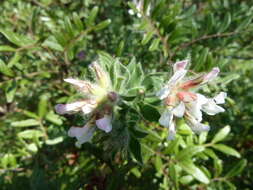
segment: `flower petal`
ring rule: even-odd
[[[171,92],[171,88],[172,88],[177,85],[177,83],[181,81],[186,74],[187,72],[187,70],[181,69],[177,71],[176,71],[167,83],[161,90],[156,93],[156,97],[157,96],[161,99],[163,99],[167,97],[170,93]]]
[[[101,66],[95,61],[96,62],[93,62],[90,66],[95,72],[97,80],[98,83],[100,87],[104,89],[105,87],[105,89],[110,87],[111,86],[111,82],[107,72],[105,72]]]
[[[207,82],[213,80],[215,78],[216,78],[220,71],[218,67],[214,67],[211,72],[210,72],[204,76],[203,82]]]
[[[223,92],[221,92],[216,96],[215,95],[214,99],[217,105],[218,104],[224,104],[225,102],[225,98],[227,97],[227,93]]]
[[[173,115],[170,109],[166,109],[161,116],[159,120],[159,123],[163,126],[168,128],[172,123],[173,119]]]
[[[209,131],[210,129],[211,128],[207,125],[203,124],[199,122],[194,118],[190,116],[189,116],[187,117],[186,118],[186,122],[192,130],[193,132],[198,133],[206,131]]]
[[[81,80],[70,78],[66,78],[68,79],[64,79],[64,81],[74,85],[78,87],[79,88],[83,88],[87,86],[87,82],[88,84],[89,82]]]
[[[199,122],[202,121],[202,115],[200,103],[199,105],[197,101],[194,102],[188,103],[187,106],[187,111],[188,115],[189,115],[195,119]]]
[[[75,137],[77,139],[76,146],[80,147],[81,145],[82,144],[91,140],[92,137],[95,130],[95,128],[90,126],[89,124],[84,125],[86,126],[80,127],[71,127],[68,132],[68,135],[71,137]]]
[[[174,62],[173,68],[174,72],[179,71],[177,70],[185,69],[189,61],[190,60],[181,60],[183,61],[179,61],[175,63]]]
[[[71,112],[80,111],[81,109],[86,103],[85,101],[79,101],[77,102],[76,102],[68,104],[59,104],[55,106],[55,109],[58,114],[65,114]]]
[[[202,115],[201,108],[202,110],[202,105],[208,102],[208,99],[204,96],[201,94],[196,94],[196,98],[197,97],[195,101],[190,102],[186,104],[187,110],[188,115],[189,115],[195,119],[199,122],[202,121]]]
[[[174,111],[172,111],[174,115],[181,118],[182,117],[183,117],[185,110],[185,105],[182,101],[172,110]]]
[[[85,104],[82,108],[83,113],[85,114],[89,114],[90,113],[96,108],[97,104],[94,104],[89,103]]]
[[[207,98],[203,95],[198,93],[196,94],[197,96],[197,100],[198,104],[202,106],[202,105],[207,103],[208,102],[208,98]]]
[[[167,138],[169,140],[174,140],[175,138],[176,132],[175,127],[175,123],[173,122],[171,122],[171,125],[169,127],[169,134]]]
[[[187,70],[183,69],[179,69],[181,70],[176,71],[168,82],[169,87],[170,86],[174,86],[183,79],[187,72]]]
[[[96,124],[98,128],[106,132],[107,133],[111,131],[112,130],[111,117],[112,116],[106,115],[102,118],[97,120],[96,119]]]
[[[198,133],[198,134],[202,132],[209,131],[210,129],[211,128],[207,125],[200,123],[198,123],[196,124],[190,128],[194,131],[192,132]]]
[[[161,98],[161,100],[166,98],[169,94],[170,93],[170,89],[167,87],[162,88],[160,91],[159,90],[156,94],[156,96],[160,97],[159,98],[160,100]]]
[[[226,111],[222,108],[223,107],[218,106],[213,99],[210,99],[206,104],[202,105],[202,110],[208,114],[209,115],[214,115],[218,113]]]

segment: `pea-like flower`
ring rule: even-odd
[[[108,73],[103,70],[99,64],[95,62],[96,63],[91,64],[91,68],[94,72],[96,76],[96,83],[86,80],[84,81],[82,80],[70,78],[63,80],[73,85],[80,91],[84,98],[75,102],[67,104],[59,104],[55,106],[55,109],[58,114],[72,114],[77,112],[81,112],[85,115],[88,115],[90,119],[83,127],[71,127],[67,134],[71,137],[75,137],[77,140],[76,146],[81,146],[84,142],[90,141],[96,128],[93,126],[96,125],[100,129],[107,133],[112,130],[112,124],[111,124],[113,113],[113,107],[117,101],[118,97],[117,93],[113,91],[111,81]]]
[[[162,100],[163,100],[166,107],[159,120],[159,123],[163,126],[169,129],[169,134],[168,139],[171,140],[175,138],[176,130],[176,126],[175,122],[176,118],[184,118],[187,124],[191,127],[192,131],[196,132],[207,131],[209,130],[209,126],[201,123],[202,119],[202,110],[209,115],[214,115],[221,112],[226,111],[218,105],[225,103],[225,99],[227,95],[225,92],[221,92],[213,98],[208,98],[201,94],[194,92],[193,89],[207,83],[213,79],[217,76],[219,72],[219,68],[215,67],[209,73],[201,75],[195,78],[191,79],[186,78],[187,71],[186,67],[188,63],[188,60],[184,60],[175,63],[173,67],[174,74],[171,78],[165,85],[156,95]]]

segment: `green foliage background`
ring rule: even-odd
[[[111,189],[119,190],[132,189],[136,190],[157,189],[248,189],[252,189],[253,165],[253,71],[252,42],[253,22],[253,2],[244,0],[145,0],[141,19],[128,13],[129,8],[135,9],[134,5],[123,0],[23,0],[2,0],[0,4],[0,151],[0,189],[6,190],[73,189]],[[222,71],[217,81],[203,89],[204,93],[212,95],[222,90],[227,92],[229,97],[225,106],[226,112],[216,116],[205,118],[212,128],[208,134],[195,135],[185,128],[183,121],[175,141],[166,141],[167,130],[157,125],[159,114],[156,101],[135,92],[129,98],[127,106],[128,126],[126,131],[116,132],[104,141],[97,139],[92,144],[86,143],[80,150],[74,146],[74,139],[67,136],[67,131],[70,126],[84,124],[80,116],[58,116],[54,111],[54,105],[74,100],[76,91],[62,80],[70,76],[82,78],[87,75],[87,66],[99,56],[101,60],[109,60],[114,61],[116,56],[125,65],[141,63],[146,86],[156,91],[168,77],[166,72],[171,71],[168,63],[191,57],[191,70],[198,72],[207,71],[217,65]],[[151,13],[148,17],[144,11],[151,5]],[[138,82],[140,75],[133,80]],[[111,56],[103,52],[108,52]]]

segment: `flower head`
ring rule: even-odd
[[[194,89],[212,80],[217,76],[219,72],[219,68],[215,67],[208,73],[197,77],[192,79],[187,79],[186,76],[187,72],[186,68],[189,60],[184,60],[175,63],[173,66],[174,75],[171,78],[160,91],[156,94],[160,99],[164,101],[165,109],[160,118],[159,123],[165,127],[169,128],[169,135],[168,139],[173,139],[176,133],[175,118],[184,118],[187,124],[191,127],[192,131],[197,132],[205,131],[209,130],[209,126],[205,125],[201,123],[202,119],[202,110],[209,115],[214,115],[221,112],[224,112],[225,110],[217,104],[223,104],[227,95],[225,92],[222,92],[213,98],[208,98],[201,94],[194,92]]]
[[[69,137],[76,137],[77,141],[76,145],[81,147],[81,144],[91,140],[93,134],[96,128],[92,125],[96,125],[100,129],[107,133],[112,130],[112,123],[111,125],[113,108],[118,99],[118,94],[112,90],[112,85],[108,73],[104,71],[100,65],[95,61],[91,66],[91,68],[94,72],[96,76],[96,84],[90,81],[70,78],[63,80],[73,85],[80,91],[84,98],[75,102],[67,104],[59,104],[55,106],[55,109],[58,114],[72,114],[77,112],[81,112],[85,115],[88,115],[90,119],[87,124],[82,127],[71,127],[68,133]]]

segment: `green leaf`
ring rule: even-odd
[[[35,143],[30,143],[32,144],[28,144],[26,147],[28,150],[34,153],[36,153],[38,150],[38,148]]]
[[[68,33],[69,38],[73,38],[75,35],[74,28],[71,23],[71,21],[69,17],[65,17],[64,20],[64,24],[67,35]]]
[[[149,48],[150,51],[153,51],[157,50],[160,42],[160,40],[161,39],[157,38],[153,40]]]
[[[12,66],[17,64],[22,57],[20,53],[18,52],[15,53],[15,54],[11,59],[8,64],[8,67],[12,67]]]
[[[234,168],[231,168],[225,176],[226,177],[230,178],[231,177],[236,176],[241,173],[243,169],[247,166],[247,160],[245,159],[241,160],[237,163],[237,164],[232,167]]]
[[[246,28],[251,22],[253,17],[253,15],[248,16],[247,18],[243,19],[243,20],[236,29],[236,31],[239,31]]]
[[[121,56],[125,45],[124,41],[122,41],[124,40],[120,41],[119,45],[116,50],[116,54],[117,56]]]
[[[210,157],[215,160],[216,160],[220,159],[218,157],[212,149],[206,148],[204,151],[204,153]]]
[[[15,76],[14,75],[13,71],[0,59],[0,72],[5,75],[11,77]]]
[[[52,123],[60,126],[60,124],[61,126],[63,122],[62,121],[60,117],[59,116],[59,115],[52,113],[54,112],[49,112],[45,117],[46,120],[52,122]]]
[[[133,137],[139,138],[143,138],[147,136],[148,134],[146,131],[140,130],[133,127],[129,127],[130,132],[135,136]]]
[[[33,139],[34,137],[39,138],[37,137],[42,137],[45,135],[41,132],[43,131],[32,129],[30,130],[26,130],[18,133],[18,136],[22,138],[29,139]]]
[[[94,29],[96,31],[101,30],[107,27],[107,25],[108,27],[111,22],[111,21],[112,20],[108,19],[104,21],[103,21],[95,26]]]
[[[42,45],[43,47],[47,47],[54,50],[60,51],[64,51],[64,48],[59,44],[55,38],[56,37],[52,37],[52,36],[50,37],[43,42]]]
[[[7,84],[5,88],[5,93],[8,104],[9,103],[13,102],[16,92],[17,88],[17,84],[15,80],[11,80],[7,82]]]
[[[84,27],[83,23],[77,13],[73,13],[73,20],[75,24],[75,25],[79,32],[83,30],[84,28]]]
[[[13,122],[12,121],[11,126],[16,127],[27,127],[40,125],[40,122],[38,120],[32,119],[26,119],[28,120],[24,120]]]
[[[47,111],[47,107],[49,96],[48,98],[48,94],[44,94],[40,96],[40,98],[38,106],[38,114],[40,118],[43,118],[45,115]]]
[[[213,148],[222,152],[229,155],[234,156],[238,158],[240,158],[240,154],[234,149],[223,144],[215,144],[217,145],[212,145]]]
[[[17,34],[9,30],[0,29],[0,33],[2,33],[9,41],[18,46],[27,46],[35,44],[37,40],[34,40],[26,36]]]
[[[153,37],[154,33],[153,31],[150,31],[146,33],[143,38],[141,42],[142,45],[146,45],[151,39]]]
[[[163,164],[162,160],[160,156],[156,155],[155,160],[155,166],[156,170],[158,173],[162,173],[163,168]]]
[[[95,20],[97,16],[99,9],[96,5],[95,8],[94,6],[90,13],[88,17],[86,22],[88,26],[90,26],[94,25]]]
[[[219,28],[219,32],[223,32],[226,31],[229,26],[231,22],[231,15],[228,11],[225,15],[225,17]]]
[[[187,160],[179,162],[178,161],[179,166],[185,171],[189,174],[193,176],[194,178],[203,183],[207,184],[209,183],[209,179],[207,177],[198,167],[194,165],[192,161],[189,160],[185,161]]]
[[[141,146],[139,142],[135,137],[131,136],[129,145],[130,151],[133,155],[134,157],[138,162],[143,163],[141,152]]]
[[[1,155],[1,160],[0,158],[1,162],[1,166],[4,168],[10,168],[15,167],[17,166],[17,162],[15,156],[13,154],[9,153],[7,154]]]
[[[160,115],[158,111],[154,106],[147,104],[142,104],[141,106],[140,104],[141,113],[146,120],[153,122],[158,121],[160,117]]]
[[[201,132],[199,136],[199,144],[202,144],[206,142],[208,133],[206,132]]]
[[[6,51],[9,52],[7,51],[11,52],[15,52],[16,50],[16,49],[10,46],[6,45],[0,45],[0,52]]]
[[[169,174],[174,183],[175,183],[176,189],[180,189],[178,187],[179,183],[177,182],[179,182],[178,177],[179,177],[178,170],[179,167],[178,166],[174,164],[170,164],[169,167]]]
[[[49,145],[53,145],[58,144],[62,142],[63,142],[63,137],[56,137],[58,138],[50,139],[46,140],[46,144]]]
[[[216,177],[220,176],[223,170],[223,164],[222,160],[218,159],[214,159],[214,164],[215,172],[215,176],[218,176]]]
[[[223,128],[216,134],[211,142],[211,143],[215,143],[221,141],[229,134],[230,130],[230,126],[226,126]]]
[[[179,161],[183,160],[188,159],[194,155],[200,152],[204,151],[205,147],[204,149],[204,146],[190,146],[188,147],[187,147],[178,153],[175,158]]]
[[[188,184],[192,182],[194,178],[190,175],[187,175],[180,178],[180,183],[184,184],[184,185]]]

